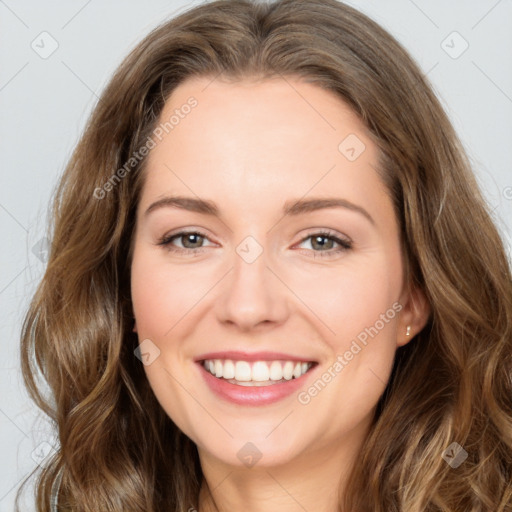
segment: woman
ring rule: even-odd
[[[512,510],[512,286],[510,267],[459,140],[421,71],[399,44],[366,16],[335,0],[283,0],[268,4],[221,0],[196,7],[155,29],[123,62],[104,93],[58,187],[54,205],[54,230],[48,267],[25,320],[21,346],[24,380],[36,403],[55,421],[62,447],[37,481],[37,511],[211,511],[252,510],[505,512]],[[54,396],[45,398],[34,381],[37,370],[42,372]]]

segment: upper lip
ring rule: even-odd
[[[225,359],[240,361],[272,361],[279,360],[303,362],[317,362],[313,359],[308,357],[300,356],[278,352],[266,351],[251,352],[233,351],[221,351],[215,352],[206,353],[194,359],[197,362],[208,360],[218,359],[227,360]]]

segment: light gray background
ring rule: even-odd
[[[62,172],[89,114],[106,82],[128,51],[155,25],[200,2],[152,0],[145,1],[83,0],[22,1],[0,0],[0,148],[1,152],[0,223],[1,228],[0,279],[1,336],[3,353],[0,363],[0,512],[13,511],[15,492],[22,478],[58,444],[56,439],[29,399],[22,385],[18,355],[20,326],[30,298],[43,273],[45,261],[44,242],[47,205],[55,183]],[[444,0],[354,0],[349,3],[368,14],[398,38],[412,54],[431,80],[468,152],[480,183],[492,208],[510,254],[512,221],[512,0],[460,0],[448,2]],[[38,53],[50,52],[52,45],[59,44],[55,52],[43,59]],[[24,510],[35,510],[27,494]],[[460,55],[466,44],[470,46]]]

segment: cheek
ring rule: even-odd
[[[389,267],[383,265],[367,266],[364,271],[343,273],[337,277],[331,276],[329,292],[320,293],[319,289],[309,295],[309,304],[329,330],[324,339],[329,346],[329,357],[317,379],[304,388],[298,396],[298,401],[311,416],[317,418],[318,424],[329,424],[323,435],[336,437],[341,429],[348,431],[370,414],[383,392],[389,379],[396,349],[396,322],[402,306],[398,302],[400,281],[398,265],[397,272],[389,272]]]
[[[165,317],[165,311],[170,305],[164,300],[162,300],[162,290],[154,288],[162,282],[156,279],[156,273],[153,272],[137,271],[136,264],[132,275],[132,300],[134,312],[136,319],[139,337],[157,337],[159,333],[161,334],[164,327],[163,320]]]
[[[136,319],[139,336],[161,338],[172,328],[174,324],[186,311],[185,306],[189,308],[200,299],[201,288],[189,270],[183,270],[172,268],[162,263],[161,259],[155,258],[155,254],[147,254],[142,250],[139,252],[135,251],[131,271],[131,288],[133,308]]]
[[[131,272],[131,284],[132,302],[137,324],[137,333],[140,343],[146,343],[147,338],[152,342],[144,347],[151,353],[151,363],[143,366],[147,379],[159,403],[166,412],[181,429],[186,429],[189,422],[189,406],[187,402],[188,394],[184,394],[179,383],[184,380],[191,382],[187,377],[187,367],[183,363],[184,354],[178,348],[180,344],[172,342],[172,338],[169,334],[173,327],[189,308],[188,304],[192,304],[198,300],[189,276],[184,272],[173,271],[157,260],[155,253],[136,247],[133,258]],[[189,383],[190,392],[197,393]]]
[[[338,352],[346,350],[347,345],[360,334],[364,337],[365,329],[370,328],[376,324],[382,339],[392,337],[392,326],[396,321],[399,305],[395,304],[400,295],[401,283],[401,268],[398,260],[389,253],[382,252],[381,254],[370,254],[363,258],[354,259],[336,269],[324,269],[307,278],[291,273],[287,276],[287,281],[312,313],[323,326],[322,330],[332,349]]]

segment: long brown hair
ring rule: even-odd
[[[173,423],[156,400],[134,351],[138,342],[133,327],[130,287],[131,242],[145,159],[129,160],[150,139],[164,104],[175,87],[188,77],[200,76],[238,81],[248,78],[297,77],[334,92],[360,116],[380,150],[379,170],[389,189],[401,227],[408,282],[423,289],[432,312],[427,326],[409,343],[398,349],[390,381],[379,403],[371,429],[338,510],[356,512],[474,512],[478,511],[511,512],[512,504],[512,278],[503,244],[476,184],[461,143],[423,73],[399,43],[370,18],[336,0],[284,0],[261,4],[246,0],[221,0],[202,4],[155,28],[125,59],[102,94],[60,182],[53,201],[50,254],[45,274],[26,314],[21,338],[21,358],[24,381],[36,404],[53,420],[61,447],[37,477],[37,512],[49,512],[52,486],[59,481],[58,510],[78,512],[184,512],[197,506],[202,474],[195,446]],[[442,457],[454,442],[468,454],[456,469]],[[36,376],[41,373],[50,392],[47,397]]]

